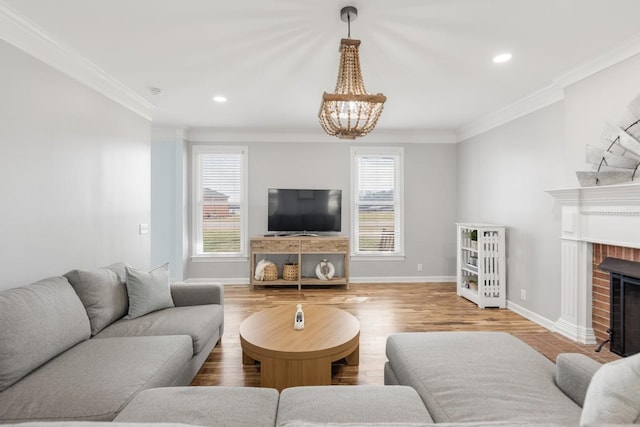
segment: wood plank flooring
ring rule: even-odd
[[[553,361],[560,352],[582,352],[597,360],[604,362],[620,358],[605,347],[601,353],[594,353],[595,345],[580,345],[540,326],[507,309],[478,309],[476,305],[456,295],[454,283],[423,283],[403,284],[351,284],[350,289],[338,288],[313,288],[300,291],[292,287],[270,288],[257,288],[252,291],[245,285],[225,286],[225,332],[220,344],[216,346],[191,385],[260,386],[259,365],[243,366],[238,332],[241,321],[254,312],[284,304],[325,304],[346,310],[358,318],[361,324],[360,349],[360,366],[354,366],[338,363],[333,366],[333,384],[383,384],[383,367],[386,360],[385,351],[385,337],[394,332],[437,331],[474,331],[483,330],[508,332],[523,340]]]

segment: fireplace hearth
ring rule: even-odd
[[[640,352],[640,262],[635,262],[608,257],[597,267],[601,270],[610,273],[610,326],[608,330],[610,351],[622,356],[629,356]]]

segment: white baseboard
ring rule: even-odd
[[[192,278],[185,280],[179,283],[195,284],[202,283],[220,283],[224,285],[249,285],[249,277],[244,277],[242,278]]]
[[[377,284],[400,283],[430,283],[453,282],[454,285],[456,281],[456,276],[398,276],[396,277],[350,277],[350,283],[366,283]]]
[[[455,276],[401,276],[397,277],[351,277],[349,282],[354,284],[361,283],[381,284],[392,283],[440,283],[445,282],[455,284],[456,279]],[[242,277],[240,278],[191,278],[177,283],[221,283],[225,285],[249,285],[249,277]]]
[[[529,310],[521,306],[510,301],[507,301],[507,309],[511,310],[518,314],[551,331],[554,329],[555,321],[552,321]]]

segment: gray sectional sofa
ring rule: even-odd
[[[94,271],[75,270],[59,277],[51,277],[29,285],[0,292],[0,423],[46,420],[55,421],[113,420],[137,393],[148,388],[189,384],[223,334],[223,287],[218,285],[175,285],[170,288],[172,306],[127,320],[128,306],[125,265],[120,263]]]
[[[510,334],[495,332],[436,332],[391,334],[387,340],[387,362],[384,368],[385,386],[346,386],[292,387],[279,393],[274,389],[229,387],[180,387],[189,383],[223,333],[223,287],[215,285],[171,286],[171,308],[156,309],[132,319],[128,303],[133,301],[125,283],[124,264],[119,264],[90,272],[77,270],[23,287],[0,292],[0,423],[19,423],[23,427],[97,427],[102,425],[134,427],[193,425],[198,426],[314,427],[319,426],[439,426],[448,427],[620,425],[640,423],[640,354],[603,365],[581,354],[561,354],[555,364]]]
[[[516,425],[607,425],[640,423],[640,354],[603,365],[585,355],[571,353],[559,354],[555,364],[534,349],[510,334],[497,332],[427,332],[391,334],[386,343],[385,385],[408,385],[417,391],[435,423],[504,423]]]

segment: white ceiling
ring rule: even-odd
[[[456,130],[554,83],[559,77],[628,43],[639,35],[640,0],[230,0],[0,0],[0,5],[7,7],[54,41],[87,59],[113,78],[154,104],[152,115],[154,124],[190,128],[196,127],[302,129],[318,129],[317,113],[323,91],[332,92],[337,74],[339,40],[347,35],[347,25],[338,18],[341,6],[356,5],[360,15],[351,27],[351,37],[362,40],[360,55],[365,84],[369,92],[383,92],[388,99],[377,128],[389,130]],[[513,61],[500,65],[492,64],[493,55],[506,51],[513,53]],[[230,99],[226,104],[215,104],[211,97],[221,93]],[[162,96],[152,96],[149,86],[162,88]]]

